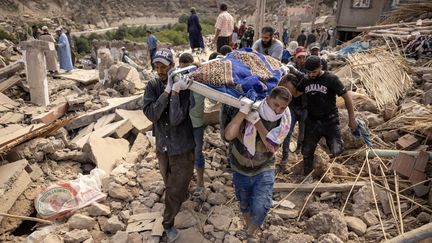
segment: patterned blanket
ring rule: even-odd
[[[190,77],[196,81],[203,83],[225,93],[231,94],[235,97],[239,97],[252,93],[256,93],[251,97],[262,99],[276,86],[279,80],[286,73],[282,68],[283,64],[276,59],[270,56],[265,56],[250,49],[242,49],[242,50],[229,53],[226,57],[220,60],[204,64],[195,71],[190,74]]]

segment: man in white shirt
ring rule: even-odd
[[[221,4],[220,5],[220,10],[221,12],[217,18],[215,26],[216,30],[214,39],[214,43],[216,43],[217,48],[217,52],[220,52],[220,48],[225,45],[230,45],[231,43],[231,38],[234,28],[234,19],[227,11],[228,7],[227,4],[223,3]]]

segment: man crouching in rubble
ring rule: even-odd
[[[153,124],[153,133],[156,138],[156,153],[159,164],[159,168],[163,178],[166,189],[165,194],[165,210],[163,216],[163,224],[168,242],[173,242],[177,239],[178,235],[177,231],[174,227],[174,221],[175,217],[179,211],[182,203],[187,199],[188,187],[193,174],[194,164],[194,144],[193,129],[189,113],[191,104],[190,93],[187,89],[190,83],[189,79],[183,78],[173,84],[168,81],[169,70],[174,67],[173,55],[169,49],[162,48],[156,51],[153,61],[158,77],[152,80],[147,84],[144,95],[143,111],[146,116]]]
[[[240,110],[230,107],[222,114],[228,123],[224,128],[224,135],[226,140],[230,141],[230,151],[228,152],[233,173],[233,184],[235,189],[235,193],[240,205],[240,209],[243,214],[246,225],[245,232],[240,232],[239,238],[247,237],[247,242],[258,242],[255,236],[255,232],[263,223],[268,212],[272,205],[272,193],[275,176],[275,151],[279,148],[289,131],[290,124],[290,113],[288,105],[291,100],[291,95],[288,89],[284,87],[276,87],[270,93],[265,100],[263,100],[257,111],[251,111],[251,105],[246,102],[242,98]]]
[[[308,115],[306,120],[303,146],[302,151],[304,163],[304,175],[308,175],[313,171],[314,153],[320,138],[325,137],[327,145],[332,155],[336,156],[342,153],[343,147],[339,125],[339,118],[338,109],[336,105],[336,95],[341,96],[344,100],[349,117],[348,125],[352,131],[356,130],[357,124],[355,120],[353,103],[350,95],[337,76],[322,70],[321,61],[320,57],[316,56],[309,56],[306,61],[304,67],[307,74],[303,80],[295,87],[289,84],[288,88],[295,98],[305,93],[307,100],[307,109]],[[298,72],[293,66],[289,66],[290,73],[297,74]]]

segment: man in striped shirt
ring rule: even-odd
[[[221,12],[217,18],[215,26],[216,30],[214,39],[214,43],[216,43],[217,48],[217,52],[220,52],[220,48],[225,45],[230,45],[231,41],[231,37],[234,29],[234,20],[231,14],[229,14],[227,10],[228,8],[227,4],[223,3],[221,4],[220,5],[220,10]]]

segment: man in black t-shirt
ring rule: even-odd
[[[339,124],[338,110],[336,104],[336,95],[340,96],[344,99],[345,105],[348,111],[349,119],[348,125],[352,131],[356,130],[357,124],[355,120],[352,100],[350,95],[337,76],[322,70],[321,61],[318,56],[309,56],[305,63],[305,68],[307,75],[295,88],[289,87],[294,97],[305,94],[307,98],[307,110],[308,114],[305,127],[305,133],[302,150],[304,162],[304,174],[308,175],[313,169],[314,153],[319,140],[324,137],[332,155],[336,156],[343,152],[343,148]],[[296,72],[292,67],[290,67],[290,71]]]

